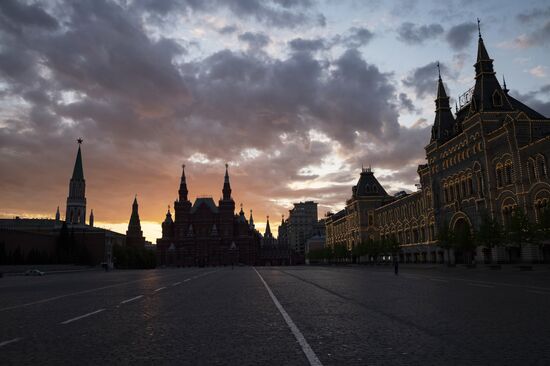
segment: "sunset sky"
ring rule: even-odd
[[[63,214],[77,147],[76,138],[84,138],[82,147],[88,211],[93,208],[97,224],[125,232],[134,195],[138,195],[142,225],[147,239],[155,242],[167,209],[177,196],[181,166],[185,162],[190,198],[207,195],[217,200],[221,195],[225,162],[229,163],[233,195],[237,208],[242,203],[247,214],[253,208],[257,227],[264,228],[266,215],[270,215],[273,230],[295,201],[312,200],[319,202],[319,215],[342,208],[363,165],[371,165],[377,177],[390,193],[415,189],[417,164],[422,163],[433,119],[437,74],[436,61],[441,63],[442,75],[452,102],[473,85],[478,16],[481,20],[481,31],[499,79],[504,75],[511,95],[548,117],[550,113],[550,6],[547,1],[457,1],[217,0],[25,1],[0,0],[0,217],[53,217],[58,205]]]

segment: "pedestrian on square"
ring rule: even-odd
[[[399,266],[399,262],[398,261],[397,256],[394,256],[394,271],[395,275],[398,275]]]

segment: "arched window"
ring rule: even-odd
[[[547,176],[547,171],[544,157],[540,155],[538,155],[536,159],[537,167],[538,178],[541,179],[545,179]]]
[[[469,174],[467,179],[468,183],[469,194],[470,196],[474,194],[474,187],[473,183],[472,174]]]
[[[493,102],[493,106],[502,106],[503,104],[502,96],[496,89],[492,96]]]
[[[484,196],[484,184],[483,177],[481,172],[478,172],[477,175],[477,184],[479,196],[481,198],[485,197]]]
[[[533,182],[536,180],[535,169],[533,162],[530,158],[527,162],[527,170],[529,181],[529,182]]]
[[[502,166],[500,163],[499,163],[496,168],[496,179],[497,187],[501,187],[503,184]]]
[[[506,184],[510,184],[513,182],[512,173],[512,162],[511,160],[507,160],[505,163],[504,171],[505,181]]]

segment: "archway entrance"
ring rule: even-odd
[[[475,245],[473,242],[471,235],[471,230],[469,222],[464,218],[459,218],[455,223],[453,230],[455,242],[455,259],[456,263],[471,263],[473,256],[473,252],[475,249]]]

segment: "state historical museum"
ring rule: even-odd
[[[241,207],[239,214],[235,214],[235,203],[232,198],[227,163],[226,168],[222,194],[217,206],[211,197],[198,197],[193,204],[189,201],[184,165],[179,190],[179,198],[174,204],[175,217],[173,220],[169,209],[162,225],[162,238],[157,240],[157,253],[159,265],[180,266],[212,266],[237,264],[254,265],[258,264],[260,250],[261,236],[247,220]]]

